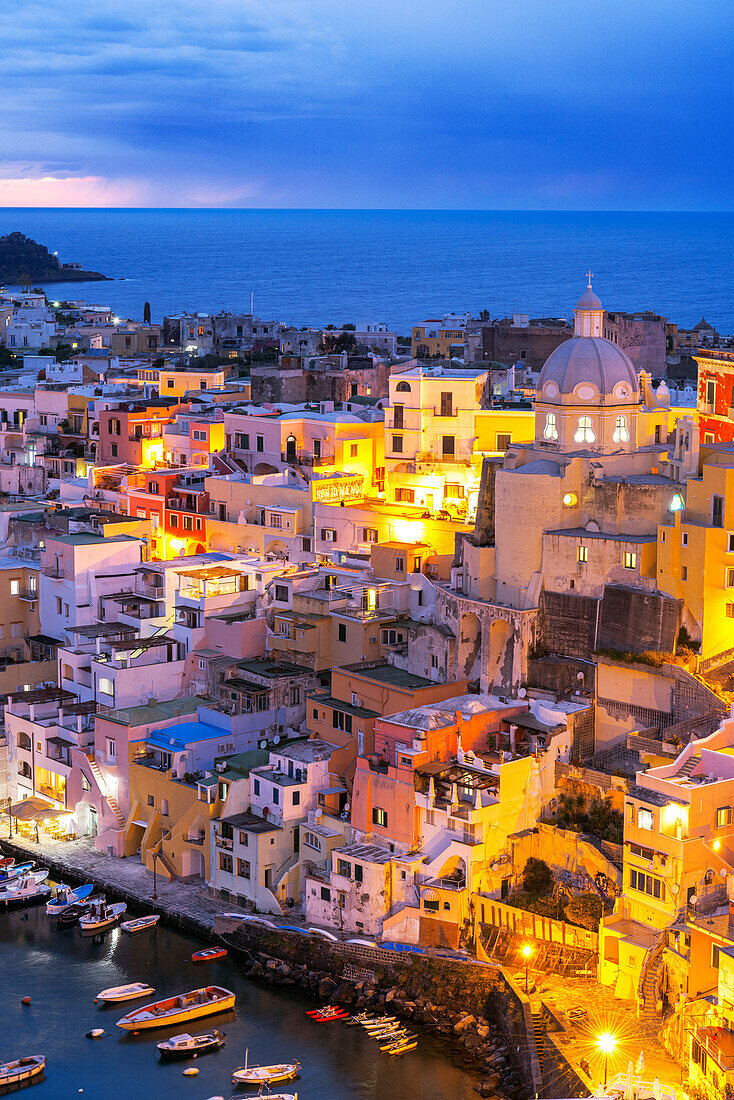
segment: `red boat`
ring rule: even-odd
[[[338,1006],[330,1006],[327,1010],[320,1012],[310,1013],[312,1019],[315,1023],[322,1024],[334,1021],[348,1018],[350,1014]]]
[[[216,947],[202,950],[194,953],[191,957],[191,961],[195,963],[207,963],[226,956],[228,951],[222,947]]]

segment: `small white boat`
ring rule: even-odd
[[[92,906],[89,912],[80,917],[79,924],[83,933],[95,934],[110,928],[116,923],[125,911],[127,907],[125,903],[115,903],[96,906]]]
[[[0,871],[0,888],[15,880],[24,874],[32,870],[35,865],[34,861],[30,861],[19,864],[15,864],[12,860],[11,864]]]
[[[39,1055],[35,1055],[4,1063],[0,1063],[0,1089],[28,1081],[42,1074],[45,1067],[45,1056]]]
[[[246,1050],[245,1066],[233,1071],[232,1078],[233,1084],[254,1086],[252,1087],[267,1086],[273,1083],[288,1081],[292,1080],[299,1076],[301,1066],[300,1062],[255,1066],[248,1066],[248,1050]]]
[[[25,908],[45,902],[51,894],[51,888],[42,881],[36,881],[31,875],[27,875],[12,884],[0,893],[0,908],[9,909]]]
[[[66,908],[74,904],[84,900],[91,895],[94,889],[94,885],[90,883],[76,888],[63,885],[59,885],[46,906],[46,913],[50,916],[57,916]]]
[[[19,888],[20,884],[27,881],[31,881],[37,884],[43,883],[48,877],[49,873],[48,869],[38,869],[34,870],[26,870],[13,879],[7,882],[0,887],[0,898],[13,893]],[[49,888],[49,894],[52,889]]]
[[[100,992],[94,1000],[106,1003],[114,1003],[132,1000],[151,995],[154,991],[154,988],[141,982],[115,987],[111,987]]]
[[[193,1036],[187,1033],[173,1036],[166,1040],[157,1043],[157,1048],[163,1057],[173,1058],[186,1057],[195,1057],[199,1054],[219,1049],[224,1045],[225,1034],[215,1029],[212,1032]]]
[[[150,929],[154,928],[160,919],[159,915],[155,914],[129,920],[122,922],[120,926],[122,931],[131,934],[137,934]]]

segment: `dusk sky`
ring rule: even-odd
[[[734,205],[732,0],[565,0],[419,0],[74,0],[4,0],[1,44],[3,103],[0,143],[0,206],[161,206],[731,210]]]

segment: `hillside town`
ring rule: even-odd
[[[141,320],[121,319],[108,306],[55,300],[32,288],[0,292],[0,809],[3,840],[91,854],[110,870],[135,863],[151,881],[190,884],[223,909],[357,941],[441,952],[517,969],[536,976],[584,973],[660,1040],[696,1095],[725,1097],[734,1086],[734,342],[704,318],[689,331],[656,312],[605,310],[589,275],[569,318],[451,314],[418,322],[403,336],[379,321],[300,329],[246,313],[181,313],[153,323],[147,302]]]

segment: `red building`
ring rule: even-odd
[[[715,349],[708,350],[700,349],[694,357],[698,365],[698,406],[701,443],[734,442],[734,418],[732,414],[734,407],[734,352]]]

